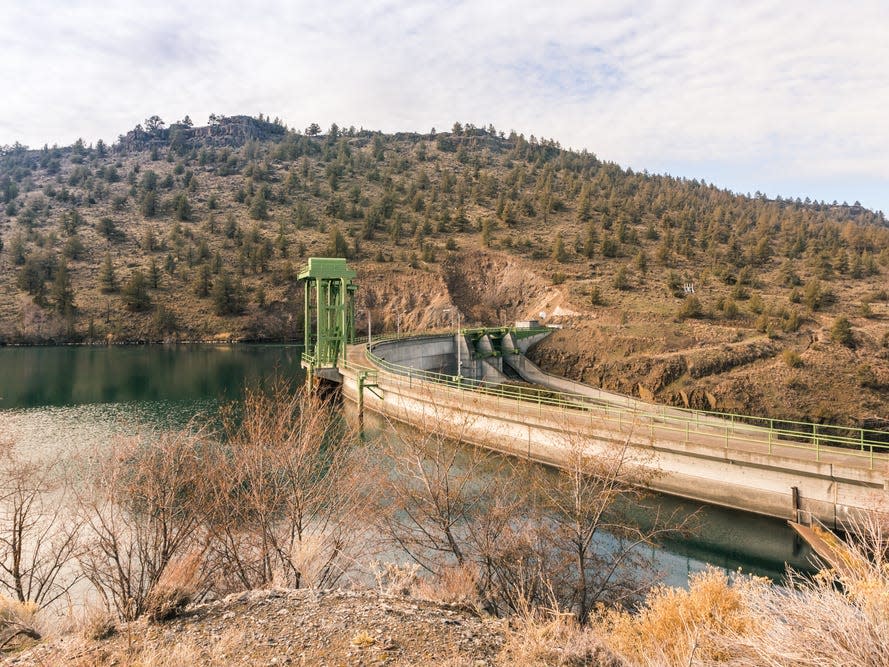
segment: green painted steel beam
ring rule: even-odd
[[[304,336],[305,354],[311,361],[311,368],[327,368],[336,367],[338,360],[345,354],[345,345],[353,343],[355,337],[354,308],[354,297],[357,287],[351,280],[358,274],[347,266],[345,259],[312,257],[297,278],[304,281]]]
[[[339,278],[349,280],[356,278],[357,276],[356,272],[348,267],[345,259],[341,258],[326,258],[310,257],[303,271],[298,276],[299,281],[310,278],[330,280]]]

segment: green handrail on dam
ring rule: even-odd
[[[841,448],[842,453],[866,462],[869,469],[873,470],[875,461],[889,461],[889,434],[876,430],[690,409],[644,403],[624,396],[625,406],[616,405],[613,401],[572,393],[528,387],[486,382],[407,367],[387,361],[372,352],[375,344],[400,338],[417,338],[417,335],[375,339],[366,345],[366,358],[375,368],[396,376],[405,377],[410,381],[429,382],[461,391],[468,390],[496,398],[520,402],[516,405],[535,405],[540,416],[543,411],[575,415],[585,411],[606,425],[615,425],[619,431],[626,427],[646,425],[652,437],[663,432],[680,434],[682,442],[689,444],[691,435],[719,440],[727,450],[731,443],[763,446],[763,454],[774,455],[778,450],[793,449],[814,452],[816,462],[835,448]]]

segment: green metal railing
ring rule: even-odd
[[[401,338],[421,339],[427,336],[405,335],[375,339],[366,346],[365,358],[373,367],[411,384],[427,382],[464,391],[468,390],[496,400],[498,406],[513,408],[518,416],[536,411],[539,416],[557,416],[574,421],[588,418],[603,429],[630,432],[647,431],[653,440],[656,435],[689,444],[719,444],[727,449],[743,444],[745,452],[755,445],[764,455],[784,455],[795,450],[813,452],[815,462],[835,460],[837,454],[849,456],[873,469],[877,463],[889,463],[889,433],[868,429],[689,409],[644,403],[627,397],[627,406],[620,406],[611,401],[574,393],[486,382],[413,368],[392,363],[373,353],[373,345]]]

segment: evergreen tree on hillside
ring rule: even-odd
[[[46,281],[50,276],[50,259],[42,254],[32,253],[27,255],[19,272],[17,281],[19,288],[31,295],[35,304],[42,307],[46,305]]]
[[[158,289],[160,284],[161,274],[160,269],[154,257],[152,257],[149,265],[148,280],[149,284],[152,289]]]
[[[75,312],[74,293],[73,288],[71,284],[66,261],[63,255],[59,260],[55,273],[55,276],[50,294],[54,310],[65,317],[70,317]]]
[[[192,209],[186,193],[180,193],[176,198],[175,203],[176,219],[180,221],[187,221],[191,219],[192,215]]]
[[[124,304],[127,310],[134,312],[139,312],[147,310],[151,307],[151,300],[148,290],[148,284],[141,270],[137,269],[133,273],[123,288],[122,293]]]
[[[99,280],[100,288],[103,293],[114,293],[118,291],[118,284],[112,260],[110,253],[106,253],[99,274]]]
[[[253,198],[250,208],[250,217],[256,220],[264,220],[268,218],[268,206],[264,193],[261,189]]]
[[[349,258],[349,249],[346,240],[340,231],[338,227],[335,226],[330,229],[329,240],[326,250],[327,256],[334,257]]]
[[[239,279],[233,279],[227,271],[223,270],[214,282],[212,290],[212,297],[215,313],[222,316],[231,315],[239,315],[244,311],[245,305],[245,296],[243,288]]]

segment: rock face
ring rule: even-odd
[[[119,144],[120,149],[128,152],[168,146],[185,147],[233,147],[240,146],[251,140],[260,141],[279,139],[286,135],[286,128],[282,125],[243,115],[220,117],[212,124],[202,127],[193,127],[182,124],[173,124],[168,127],[148,131],[139,126],[120,137]]]
[[[453,664],[492,665],[504,642],[505,622],[484,619],[464,609],[441,604],[368,592],[288,590],[265,590],[235,594],[223,600],[191,607],[182,617],[157,625],[140,620],[120,629],[108,640],[86,640],[72,636],[59,638],[8,659],[10,665],[84,665],[144,664],[247,665],[433,665],[455,660]]]

